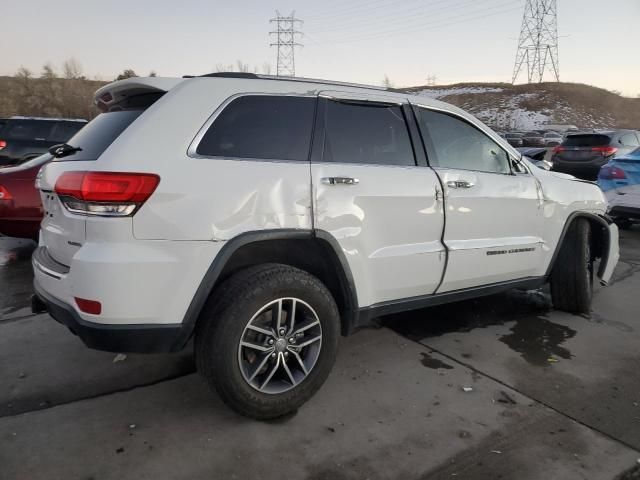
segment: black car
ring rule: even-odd
[[[554,147],[552,156],[553,170],[559,172],[568,173],[580,178],[588,180],[596,180],[601,167],[613,158],[629,153],[640,146],[640,132],[633,130],[607,130],[603,131],[584,132],[567,135],[560,145]]]
[[[82,119],[67,119],[24,117],[10,117],[12,118],[0,120],[6,122],[0,125],[0,167],[10,165],[17,165],[47,152],[50,147],[57,144],[66,142],[88,122]]]
[[[542,134],[536,131],[526,132],[522,137],[524,147],[544,147],[545,145],[544,139]]]
[[[508,132],[504,134],[504,138],[506,139],[508,143],[514,147],[522,147],[523,143],[522,134],[518,133],[510,132]]]

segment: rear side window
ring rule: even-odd
[[[406,123],[400,106],[383,104],[328,101],[325,120],[325,133],[323,161],[328,162],[410,166],[414,166],[415,162],[413,150]]]
[[[417,108],[420,128],[424,136],[429,139],[432,146],[432,151],[429,158],[431,165],[447,168],[506,174],[511,172],[507,153],[494,141],[478,129],[462,120],[447,114],[421,108]]]
[[[204,135],[197,147],[196,153],[200,155],[221,157],[301,161],[308,161],[309,156],[315,109],[316,99],[308,97],[257,95],[248,95],[237,98],[230,102],[214,121]]]
[[[562,142],[563,146],[576,147],[590,147],[608,145],[612,139],[609,136],[601,134],[579,134],[577,135],[570,135]]]
[[[72,137],[65,142],[72,146],[83,149],[61,158],[57,158],[53,161],[77,161],[96,160],[131,123],[141,114],[143,110],[125,110],[121,111],[108,112],[100,114],[87,124]]]

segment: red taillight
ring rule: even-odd
[[[5,186],[0,185],[0,200],[10,200],[13,198],[9,191],[4,187]]]
[[[564,146],[558,145],[554,147],[552,151],[552,154],[557,154],[565,150]]]
[[[599,173],[599,178],[607,180],[623,179],[627,178],[624,170],[614,166],[610,166],[604,165],[601,169]]]
[[[0,150],[4,149],[7,146],[7,142],[4,140],[0,140]]]
[[[601,155],[605,157],[613,155],[618,149],[616,147],[610,146],[595,146],[597,147],[592,147],[591,151],[601,153]]]
[[[108,172],[93,172],[73,171],[62,174],[57,181],[55,187],[55,192],[62,198],[65,205],[71,211],[93,215],[118,216],[125,216],[133,214],[153,193],[160,181],[160,177],[154,174],[140,173]]]
[[[75,301],[79,308],[82,312],[91,314],[96,315],[101,315],[101,303],[97,301],[74,297]]]

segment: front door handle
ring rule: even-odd
[[[458,180],[456,181],[447,181],[447,187],[452,188],[450,189],[467,188],[472,188],[475,184],[471,182],[469,182],[465,180]]]
[[[323,177],[321,180],[322,183],[326,185],[354,185],[359,183],[359,180],[357,178],[347,177]]]

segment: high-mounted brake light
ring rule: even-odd
[[[145,173],[72,171],[63,173],[56,182],[55,191],[65,206],[69,211],[88,215],[109,216],[131,216],[148,199],[155,190],[161,178],[157,175]]]
[[[9,191],[4,187],[5,186],[0,185],[0,200],[10,200],[13,198]]]
[[[595,146],[597,147],[592,147],[591,151],[601,153],[601,155],[605,157],[613,155],[618,149],[616,147],[610,146]]]
[[[7,146],[7,142],[4,140],[0,140],[0,150],[4,149]]]

